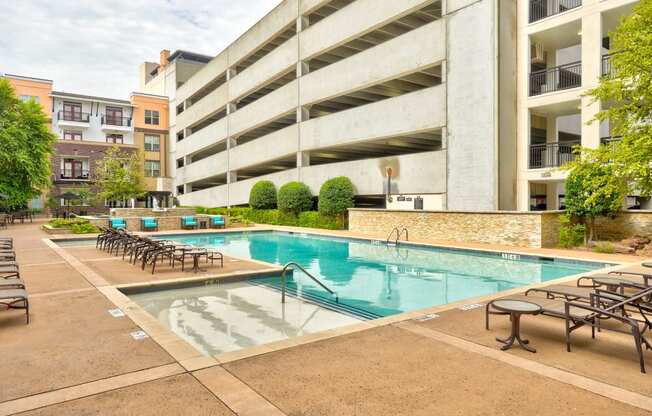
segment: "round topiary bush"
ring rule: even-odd
[[[296,214],[305,211],[309,211],[312,207],[313,203],[312,200],[312,195],[308,187],[304,184],[300,182],[290,182],[285,184],[279,189],[278,196],[278,206],[279,210]]]
[[[276,207],[277,201],[277,194],[275,186],[271,181],[258,181],[251,189],[249,199],[249,204],[252,209],[272,209]]]
[[[333,216],[345,213],[347,209],[354,206],[354,190],[353,185],[347,177],[341,176],[330,179],[321,186],[319,195],[318,208],[319,212],[323,215],[328,215]]]

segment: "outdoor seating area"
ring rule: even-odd
[[[0,305],[6,309],[25,309],[26,324],[29,323],[29,301],[25,283],[21,278],[19,264],[16,260],[16,255],[13,245],[13,239],[9,237],[0,237]]]
[[[122,228],[116,229],[105,227],[96,239],[96,248],[120,257],[131,264],[138,265],[144,270],[151,265],[151,274],[155,273],[156,268],[166,264],[173,269],[180,263],[182,271],[186,271],[186,261],[192,260],[192,271],[196,273],[204,271],[201,267],[201,259],[214,265],[215,261],[219,262],[220,267],[224,267],[224,257],[220,252],[178,243],[167,240],[154,240],[148,237],[136,235]]]
[[[633,338],[633,345],[640,367],[641,373],[646,373],[644,351],[652,349],[652,345],[646,338],[646,333],[652,329],[652,288],[649,284],[652,273],[615,271],[607,274],[598,274],[580,277],[574,286],[559,284],[529,289],[522,294],[510,295],[489,301],[485,308],[485,328],[489,330],[489,315],[509,315],[512,323],[512,332],[507,340],[496,339],[504,344],[503,350],[510,348],[516,340],[526,351],[537,352],[527,341],[520,338],[520,314],[540,315],[563,319],[566,350],[571,351],[571,333],[583,327],[590,327],[592,339],[603,330],[617,332]]]
[[[32,211],[28,210],[22,210],[9,213],[0,213],[0,228],[5,228],[9,225],[17,223],[25,223],[26,221],[33,222],[33,216]]]

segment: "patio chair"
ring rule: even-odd
[[[601,286],[595,282],[593,279],[606,278],[619,280],[620,284],[631,285],[636,285],[646,287],[652,286],[652,274],[639,273],[635,272],[617,271],[613,271],[606,274],[605,273],[601,273],[588,276],[582,276],[577,281],[577,287],[593,288]],[[591,283],[586,283],[587,280]]]
[[[222,253],[217,251],[208,251],[206,257],[207,264],[210,259],[211,265],[213,265],[215,260],[219,260],[220,262],[220,267],[223,267],[223,264],[224,258]]]
[[[24,288],[0,288],[0,305],[4,306],[7,309],[24,309],[26,312],[26,323],[29,324],[29,302],[27,293]]]
[[[210,228],[225,228],[225,220],[223,216],[220,215],[210,216]]]
[[[198,223],[196,217],[192,216],[182,216],[181,219],[181,228],[184,229],[195,229],[198,227]]]
[[[141,223],[141,230],[144,231],[158,231],[158,221],[156,218],[152,217],[143,217]]]
[[[11,265],[12,264],[9,264],[5,265],[0,265],[0,279],[5,278],[20,278],[20,273],[19,268],[17,264]]]
[[[116,217],[117,218],[113,218],[109,219],[109,227],[113,229],[126,229],[127,227],[126,222],[125,222],[124,218]]]
[[[587,325],[591,326],[592,338],[595,338],[596,328],[627,334],[633,337],[642,374],[646,372],[643,351],[643,345],[649,350],[652,346],[644,336],[646,331],[652,329],[652,323],[650,319],[652,315],[652,307],[641,301],[652,296],[652,287],[643,289],[632,295],[626,295],[595,289],[596,293],[591,296],[589,303],[562,300],[522,294],[506,296],[500,299],[518,300],[533,303],[541,307],[541,315],[564,319],[567,351],[571,352],[571,333],[580,328]],[[489,330],[489,315],[505,315],[505,312],[491,309],[493,300],[487,303],[485,310],[485,321],[486,329]],[[620,323],[620,327],[616,326],[602,326],[600,322],[607,319]],[[639,318],[625,312],[626,307],[635,309]],[[625,329],[621,329],[624,325]]]

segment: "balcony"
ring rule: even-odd
[[[563,166],[564,164],[574,160],[575,156],[573,152],[573,146],[581,144],[578,142],[571,142],[567,143],[553,143],[530,145],[529,160],[529,169],[553,168]]]
[[[622,136],[608,136],[606,137],[602,137],[601,140],[601,144],[604,145],[608,145],[615,144],[621,141]]]
[[[66,111],[59,111],[57,114],[58,125],[62,126],[79,127],[84,128],[89,127],[90,114],[88,113],[73,111],[72,112]]]
[[[540,20],[574,9],[582,5],[582,0],[530,0],[529,11],[529,23],[533,23]]]
[[[78,170],[68,169],[64,169],[61,171],[60,178],[62,180],[85,180],[85,181],[89,180],[89,170],[87,169]]]
[[[601,75],[604,76],[612,78],[615,74],[615,70],[612,64],[612,57],[619,52],[614,52],[612,53],[606,54],[602,56],[601,65]]]
[[[582,68],[581,61],[563,65],[552,68],[531,72],[529,76],[529,96],[535,96],[547,93],[580,87],[582,83],[581,74]]]
[[[104,131],[110,131],[127,132],[132,131],[132,119],[128,117],[122,117],[110,116],[102,115],[101,120],[101,129]]]

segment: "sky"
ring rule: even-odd
[[[161,49],[168,49],[172,52],[182,49],[213,56],[220,52],[278,4],[281,0],[97,0],[93,1],[51,0],[5,0],[0,15],[0,72],[54,80],[54,90],[115,98],[128,99],[129,93],[139,89],[139,65],[145,61],[158,62]]]

